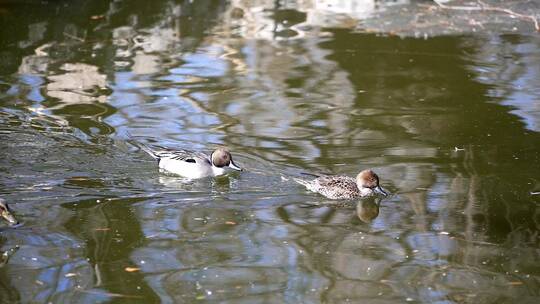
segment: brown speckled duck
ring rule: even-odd
[[[356,179],[346,176],[320,176],[313,180],[304,180],[295,178],[294,180],[298,183],[304,186],[309,190],[320,194],[331,199],[352,199],[370,196],[380,193],[386,196],[388,194],[380,187],[378,176],[371,170],[363,170],[357,175]]]

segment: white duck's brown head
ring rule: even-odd
[[[217,148],[211,155],[211,160],[212,166],[225,169],[226,168],[230,168],[234,170],[241,171],[242,171],[242,168],[241,168],[234,163],[232,157],[231,153],[226,149],[224,148]]]

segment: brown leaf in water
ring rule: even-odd
[[[140,268],[132,267],[126,267],[125,270],[127,272],[135,272],[140,270]]]

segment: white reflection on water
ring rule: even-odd
[[[47,93],[50,97],[57,98],[66,103],[73,103],[77,104],[84,103],[89,103],[93,101],[102,102],[106,102],[107,97],[104,95],[96,94],[92,94],[92,91],[96,90],[105,89],[107,85],[106,76],[98,72],[98,67],[86,64],[79,63],[71,64],[63,64],[61,68],[64,72],[58,75],[52,75],[47,77],[49,82],[46,87]]]
[[[534,131],[540,132],[540,90],[536,84],[540,78],[540,72],[537,65],[538,61],[537,51],[540,46],[540,42],[534,36],[524,36],[516,37],[511,35],[505,36],[489,35],[478,41],[479,52],[469,57],[475,63],[469,67],[472,71],[476,72],[478,81],[489,85],[488,95],[494,99],[494,101],[513,108],[511,112],[520,117],[528,129]]]

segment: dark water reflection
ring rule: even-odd
[[[10,251],[9,261],[0,267],[0,302],[179,302],[204,301],[244,303],[438,302],[447,303],[538,302],[540,281],[538,241],[540,190],[540,129],[537,36],[497,34],[421,39],[389,37],[355,33],[348,24],[371,9],[343,14],[304,4],[183,1],[132,2],[78,1],[73,2],[0,4],[1,65],[0,70],[0,191],[23,225],[15,227],[0,226],[0,252]],[[154,161],[124,141],[126,130],[147,143],[210,150],[217,145],[227,145],[247,172],[213,180],[185,181],[158,172]],[[324,172],[354,175],[362,168],[373,168],[393,195],[381,200],[334,204],[291,183],[288,177],[305,172]]]

